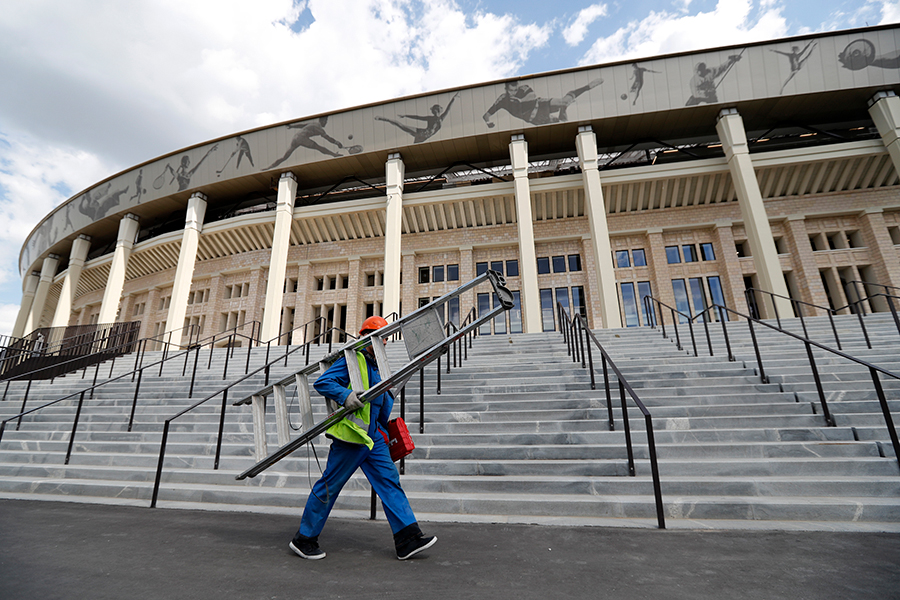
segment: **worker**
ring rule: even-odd
[[[318,537],[341,490],[354,472],[360,467],[381,501],[384,511],[392,530],[398,559],[405,560],[434,545],[437,540],[435,536],[425,537],[418,525],[407,498],[400,485],[399,474],[393,462],[384,436],[393,404],[393,397],[387,392],[361,403],[356,391],[351,390],[348,368],[345,357],[340,357],[317,380],[313,386],[319,393],[353,412],[327,430],[326,434],[332,441],[324,473],[312,488],[303,513],[299,530],[290,544],[291,550],[301,557],[314,560],[325,558],[325,552],[319,548]],[[356,353],[365,390],[382,381],[370,347]],[[359,333],[361,337],[387,325],[386,320],[379,316],[372,316],[365,320]]]

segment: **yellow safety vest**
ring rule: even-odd
[[[326,430],[326,436],[352,444],[365,445],[370,451],[374,446],[374,442],[368,434],[368,430],[370,422],[370,405],[367,401],[363,407],[347,415],[341,420]],[[368,372],[368,367],[365,357],[360,351],[356,353],[364,391],[369,389]]]

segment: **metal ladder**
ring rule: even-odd
[[[349,410],[327,400],[329,415],[316,425],[313,420],[312,399],[309,390],[309,377],[323,372],[342,355],[346,358],[352,391],[356,392],[360,401],[365,402],[388,391],[401,389],[412,375],[435,360],[453,344],[479,327],[514,306],[513,295],[506,287],[505,279],[500,273],[489,270],[478,277],[411,313],[366,336],[351,342],[320,360],[234,403],[252,406],[255,451],[257,464],[236,476],[237,480],[254,477],[315,438],[346,416]],[[444,306],[452,299],[488,281],[500,304],[466,326],[447,336],[443,323]],[[363,391],[362,377],[355,353],[370,347],[383,381]],[[396,369],[390,366],[384,341],[399,332],[406,346],[409,362]],[[296,385],[301,417],[301,435],[291,441],[286,387],[290,385]],[[274,397],[277,440],[281,447],[268,455],[266,424],[266,398],[269,394]]]

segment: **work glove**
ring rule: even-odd
[[[355,391],[351,391],[344,401],[343,406],[351,411],[354,411],[364,406],[363,402],[360,401]]]

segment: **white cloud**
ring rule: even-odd
[[[10,335],[14,326],[16,318],[18,314],[19,306],[18,304],[0,304],[0,335]]]
[[[881,4],[881,19],[879,24],[895,23],[900,22],[900,1],[893,1],[885,0],[879,4]]]
[[[719,0],[713,11],[677,15],[664,12],[652,12],[643,20],[630,22],[609,36],[597,39],[580,61],[581,64],[591,64],[727,45],[770,39],[787,35],[788,31],[786,22],[777,4],[766,3],[754,13],[752,2],[748,0]]]
[[[193,143],[269,123],[415,93],[515,75],[533,50],[547,43],[551,27],[520,23],[515,16],[465,12],[451,0],[310,0],[306,3],[289,0],[136,0],[120,2],[30,0],[5,6],[0,19],[0,74],[5,84],[0,108],[0,283],[18,279],[16,263],[22,241],[38,220],[68,196],[115,171]],[[0,303],[18,301],[18,285],[13,299],[0,292]],[[304,26],[291,29],[300,18]]]
[[[584,39],[587,33],[588,26],[599,18],[608,15],[607,4],[594,4],[580,11],[573,22],[563,30],[563,36],[567,44],[571,46],[575,46],[581,43]]]

